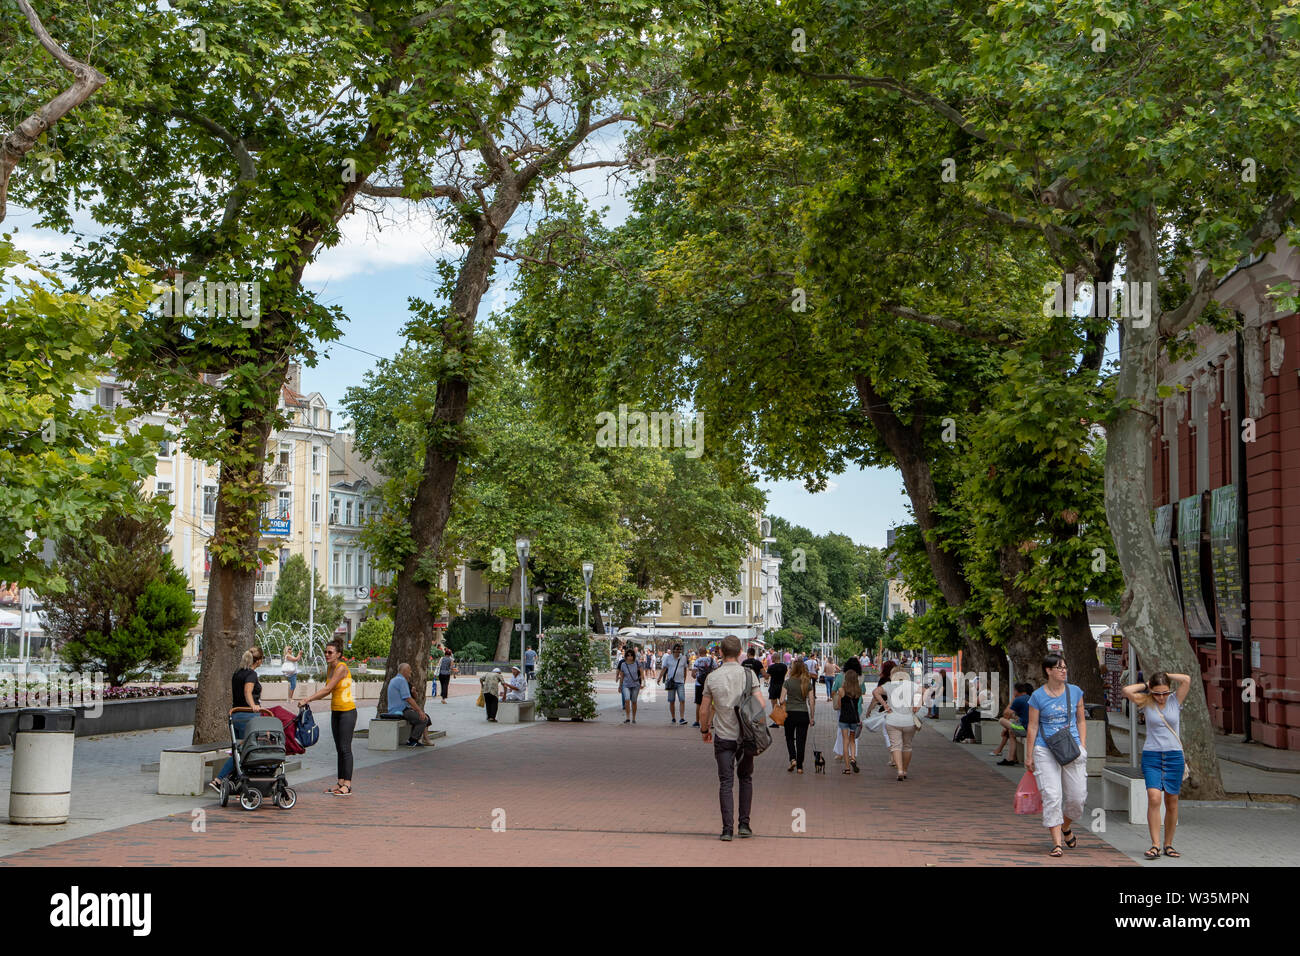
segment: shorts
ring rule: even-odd
[[[695,690],[694,701],[696,705],[702,705],[702,700],[704,688],[704,684],[696,683]]]
[[[1170,751],[1153,751],[1143,750],[1141,764],[1146,788],[1159,790],[1171,795],[1180,795],[1185,762],[1184,752],[1180,750]]]
[[[674,683],[669,683],[667,687],[668,693],[668,702],[671,703],[679,699],[683,704],[686,702],[685,689],[685,682],[676,682]]]
[[[640,686],[630,687],[624,684],[621,688],[622,703],[626,705],[630,702],[636,702],[641,689]]]
[[[840,730],[849,730],[854,732],[855,738],[859,735],[861,724],[860,722],[849,723],[843,721],[839,721],[838,726]]]

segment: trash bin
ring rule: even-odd
[[[10,792],[9,823],[45,825],[66,823],[69,815],[74,743],[75,710],[63,708],[21,709],[18,714],[13,739],[14,752]]]

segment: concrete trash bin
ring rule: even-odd
[[[12,739],[14,750],[10,792],[9,819],[10,824],[49,825],[66,823],[69,815],[74,743],[75,710],[63,708],[20,709]]]

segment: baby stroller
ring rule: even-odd
[[[238,796],[242,807],[251,811],[259,808],[265,797],[271,797],[279,808],[290,809],[296,804],[296,792],[289,786],[283,772],[286,756],[284,728],[276,717],[258,716],[251,719],[246,726],[244,739],[237,740],[232,716],[229,722],[235,771],[221,783],[220,806],[226,807],[230,796]]]

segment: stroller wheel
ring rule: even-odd
[[[227,807],[231,792],[231,787],[229,779],[223,778],[220,785],[220,807]]]
[[[296,803],[296,790],[286,787],[276,795],[275,800],[277,806],[282,809],[287,810],[292,809]]]
[[[243,808],[250,811],[258,809],[263,801],[263,795],[256,787],[251,785],[246,787],[240,796],[240,803]]]

